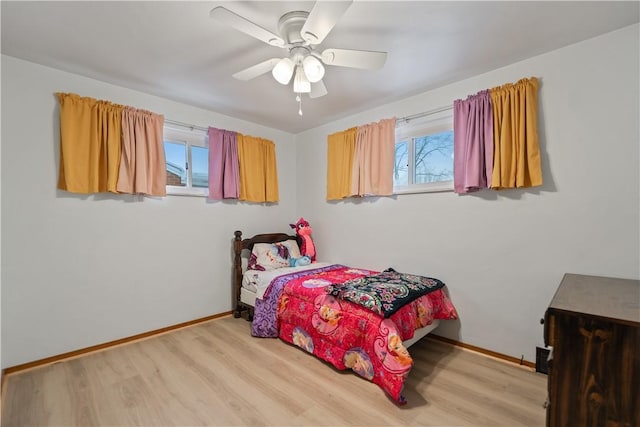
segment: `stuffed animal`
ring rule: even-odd
[[[296,233],[300,238],[302,243],[300,249],[302,255],[308,255],[312,263],[316,261],[316,255],[315,246],[311,237],[312,233],[312,229],[308,222],[302,217],[294,224],[290,224],[291,228],[295,229]]]
[[[307,265],[311,264],[311,258],[305,255],[298,258],[290,258],[290,267],[306,266]]]

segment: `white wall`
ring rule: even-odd
[[[340,120],[298,135],[293,135],[2,55],[2,103],[1,210],[2,232],[1,367],[8,367],[224,311],[231,310],[231,242],[233,229],[241,229],[248,235],[266,231],[289,231],[287,224],[304,215],[312,225],[320,258],[371,268],[394,267],[402,271],[435,276],[445,281],[462,319],[440,327],[438,334],[532,361],[535,346],[542,344],[542,327],[538,324],[564,272],[640,278],[639,219],[639,29],[637,25],[398,102]],[[409,195],[356,202],[327,203],[325,199],[327,134],[394,115],[399,117],[451,104],[454,99],[527,76],[540,77],[540,125],[545,185],[539,189],[481,193],[463,196],[446,193]],[[129,196],[77,196],[56,190],[58,152],[58,115],[54,92],[72,92],[155,111],[170,119],[204,126],[211,125],[269,138],[276,141],[281,201],[275,206],[204,202],[203,198],[177,197],[138,200]],[[178,249],[178,263],[168,247]]]
[[[392,266],[401,271],[434,276],[444,280],[460,315],[460,321],[445,324],[436,333],[471,344],[534,362],[536,345],[542,345],[542,327],[539,322],[565,272],[633,278],[640,278],[639,219],[639,29],[636,25],[392,104],[387,105],[296,135],[298,176],[297,199],[298,216],[305,216],[313,227],[319,257],[356,266],[379,268]],[[351,202],[331,203],[325,202],[327,134],[392,116],[400,117],[448,105],[477,91],[532,76],[540,78],[540,127],[544,186],[535,189],[494,192],[489,190],[463,197],[450,193],[418,194]]]
[[[130,90],[9,57],[2,56],[2,279],[2,368],[11,366],[230,310],[232,306],[231,281],[233,230],[240,229],[248,236],[267,230],[288,232],[295,213],[295,148],[293,135]],[[204,198],[170,196],[162,199],[138,199],[132,196],[80,196],[56,190],[59,149],[58,108],[54,92],[71,92],[154,111],[170,119],[202,126],[214,126],[272,139],[276,144],[281,200],[277,205],[267,207],[240,203],[207,203]]]

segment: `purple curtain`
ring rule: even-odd
[[[491,186],[493,166],[493,123],[491,97],[488,90],[484,90],[475,95],[470,96],[465,100],[454,100],[454,192],[459,193],[467,193]]]
[[[239,199],[239,166],[237,144],[237,133],[220,129],[210,127],[208,132],[209,138],[209,166],[208,170],[209,174],[208,178],[209,182],[209,200]]]

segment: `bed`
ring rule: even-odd
[[[302,266],[290,266],[288,259],[300,257],[298,237],[282,233],[259,234],[243,240],[241,231],[234,231],[234,317],[239,318],[246,311],[246,319],[252,322],[251,335],[258,337],[277,337],[306,351],[342,370],[349,369],[379,386],[399,405],[406,403],[402,391],[413,362],[407,348],[437,327],[440,321],[457,318],[456,310],[445,292],[445,285],[437,279],[400,273],[390,268],[382,272],[332,263],[318,262]]]

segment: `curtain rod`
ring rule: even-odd
[[[163,123],[186,128],[193,130],[196,130],[204,132],[208,132],[208,128],[178,121],[171,120],[169,119],[165,119]]]
[[[412,120],[423,117],[435,114],[449,110],[453,110],[453,106],[446,106],[431,110],[395,119],[397,124],[406,123]],[[176,126],[187,128],[193,130],[198,130],[204,132],[208,132],[208,128],[178,121],[168,119],[164,119],[164,123]]]
[[[412,120],[435,114],[449,110],[453,110],[453,106],[446,106],[427,111],[395,119],[397,124],[397,125],[403,123],[407,123]]]

